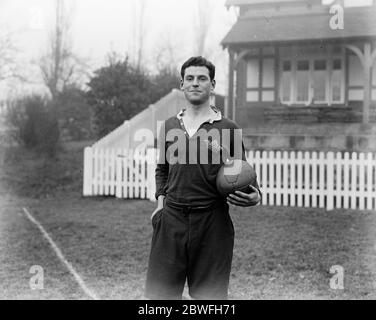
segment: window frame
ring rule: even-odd
[[[325,105],[329,106],[334,105],[340,105],[345,103],[345,80],[346,82],[345,73],[345,49],[341,46],[339,53],[334,53],[333,46],[331,45],[327,45],[327,49],[325,54],[307,54],[304,56],[297,57],[299,48],[304,48],[304,46],[290,46],[291,53],[289,56],[281,54],[279,58],[280,63],[278,68],[279,74],[279,98],[282,103],[291,106],[296,106]],[[297,101],[298,94],[297,89],[297,61],[308,60],[309,62],[309,75],[308,98],[306,101]],[[315,71],[314,66],[315,62],[320,60],[326,60],[326,78],[325,76],[326,86],[325,92],[326,100],[314,100],[314,73]],[[333,82],[332,84],[333,64],[334,60],[341,60],[341,84],[340,91],[341,89],[340,100],[336,101],[333,100]],[[284,62],[290,62],[291,66],[290,93],[290,98],[287,100],[284,99],[283,84],[282,78],[284,73],[283,66]]]
[[[264,53],[265,49],[260,47],[256,54],[251,54],[247,55],[246,59],[245,86],[245,102],[248,104],[253,104],[274,103],[277,101],[276,90],[278,85],[276,79],[276,75],[278,72],[278,68],[276,68],[277,51],[273,46],[273,50]],[[248,64],[251,59],[257,61],[259,74],[258,77],[258,85],[255,87],[248,87]],[[263,71],[264,73],[264,60],[272,60],[272,68],[273,72],[272,76],[273,80],[273,86],[263,86],[264,78]],[[248,100],[247,97],[249,92],[257,92],[257,100]],[[263,100],[263,95],[269,93],[271,92],[273,96],[273,100]]]

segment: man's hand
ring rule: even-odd
[[[252,192],[248,194],[240,191],[235,191],[235,194],[230,194],[227,198],[227,203],[235,205],[244,207],[253,206],[257,204],[261,201],[261,197],[258,189],[250,185],[251,189],[253,190]]]
[[[164,201],[165,197],[164,195],[160,195],[157,200],[158,204],[157,203],[157,208],[155,209],[151,215],[150,219],[152,219],[157,212],[162,209],[163,209],[164,205]]]
[[[150,219],[152,220],[155,214],[162,209],[163,209],[163,205],[162,207],[158,206],[153,212],[151,215]]]

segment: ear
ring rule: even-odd
[[[180,89],[183,90],[184,86],[184,81],[182,78],[180,81]]]
[[[214,80],[211,81],[212,86],[211,90],[213,91],[214,90],[216,85],[216,81]]]

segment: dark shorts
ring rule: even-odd
[[[155,214],[152,220],[153,234],[146,282],[145,297],[151,299],[181,299],[185,283],[187,279],[190,296],[195,299],[227,299],[234,241],[234,230],[226,202],[217,203],[209,208],[198,209],[187,207],[183,208],[176,203],[166,202],[164,208]]]

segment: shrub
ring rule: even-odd
[[[59,138],[59,130],[57,116],[52,103],[45,99],[39,96],[30,96],[12,102],[8,112],[7,119],[16,129],[16,139],[28,149],[33,149],[46,155],[52,157],[56,154],[56,150],[58,146]]]
[[[86,98],[86,93],[80,89],[73,86],[65,88],[56,98],[55,107],[58,111],[59,127],[61,131],[61,139],[73,141],[87,140],[92,137],[91,126],[91,110]]]
[[[109,65],[96,70],[88,85],[87,99],[92,109],[93,121],[93,129],[97,138],[101,138],[123,123],[126,120],[128,120],[146,108],[151,104],[156,102],[174,88],[179,87],[179,75],[167,68],[161,70],[155,75],[150,75],[145,71],[134,66],[129,62],[128,58],[122,59],[116,57],[109,60]]]

